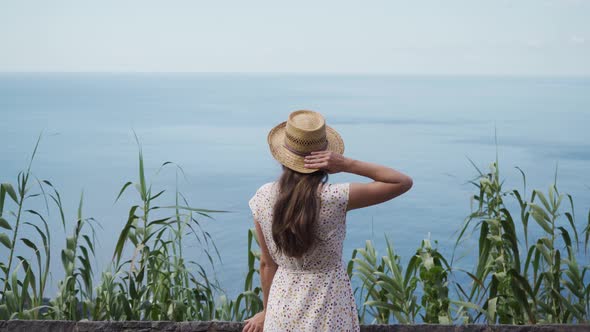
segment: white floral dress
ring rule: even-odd
[[[254,218],[260,225],[268,248],[273,259],[279,265],[271,286],[267,305],[264,328],[264,332],[285,331],[360,331],[356,307],[348,275],[342,261],[343,242],[346,232],[346,212],[348,201],[349,183],[327,184],[322,188],[320,217],[316,230],[316,235],[319,239],[314,248],[298,259],[286,256],[277,252],[272,236],[272,210],[277,194],[277,183],[273,182],[261,186],[249,202]]]

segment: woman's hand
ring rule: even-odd
[[[261,311],[249,319],[245,320],[245,325],[242,331],[245,332],[263,332],[264,323],[265,317],[265,311]]]
[[[314,169],[321,169],[331,174],[346,171],[351,163],[352,160],[332,151],[314,151],[309,155],[305,157],[304,162],[304,167]]]

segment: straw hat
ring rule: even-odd
[[[307,110],[301,110],[290,113],[288,120],[278,125],[271,130],[268,135],[268,143],[273,157],[283,165],[295,171],[302,173],[312,173],[319,169],[314,169],[304,168],[304,158],[313,151],[329,150],[341,154],[344,152],[344,144],[340,135],[332,128],[326,125],[323,116],[318,112]]]

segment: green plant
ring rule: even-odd
[[[459,300],[451,301],[460,307],[456,310],[466,316],[469,321],[477,321],[482,316],[487,323],[534,324],[538,322],[549,323],[567,323],[588,321],[588,285],[584,285],[584,279],[589,267],[580,265],[577,260],[579,253],[579,237],[574,215],[573,198],[569,195],[560,194],[557,189],[556,179],[549,189],[548,196],[538,190],[533,190],[529,200],[522,199],[526,196],[526,176],[522,170],[518,169],[523,178],[524,186],[523,195],[517,190],[503,191],[497,161],[491,165],[489,173],[483,174],[478,168],[479,181],[471,181],[480,191],[473,199],[478,202],[478,209],[469,216],[457,239],[455,250],[468,228],[479,229],[479,252],[474,273],[464,271],[473,280],[469,294],[457,283]],[[522,242],[518,240],[514,222],[505,200],[510,197],[514,197],[519,206],[525,247],[522,251]],[[529,246],[529,220],[531,215],[540,228],[541,236]],[[566,196],[570,204],[570,210],[563,213],[561,203]],[[585,245],[586,248],[588,242],[587,227]],[[521,252],[527,252],[526,257],[521,257]]]
[[[538,298],[536,302],[541,313],[540,322],[565,323],[575,321],[583,322],[589,319],[587,308],[587,297],[588,287],[583,284],[585,274],[590,267],[583,267],[578,264],[576,257],[579,249],[579,242],[578,233],[575,222],[573,198],[569,195],[560,194],[555,183],[549,187],[548,196],[537,190],[532,193],[539,199],[540,205],[531,201],[529,205],[531,215],[545,233],[535,244],[529,248],[529,255],[526,268],[528,269],[530,264],[533,270],[533,284]],[[560,209],[564,197],[568,197],[570,204],[570,211],[563,213],[569,223],[559,226],[561,214]],[[576,244],[572,243],[571,233]]]
[[[466,273],[474,280],[472,289],[469,295],[458,285],[462,295],[468,300],[455,301],[456,304],[478,309],[478,314],[473,318],[474,322],[483,314],[488,322],[497,322],[507,324],[514,324],[535,323],[535,317],[527,301],[521,296],[520,291],[524,288],[515,286],[516,276],[520,275],[521,266],[519,250],[515,226],[511,213],[506,207],[504,200],[507,193],[503,191],[497,159],[490,167],[490,172],[484,174],[472,163],[479,174],[478,181],[470,181],[478,188],[479,192],[473,199],[478,202],[478,209],[469,216],[458,237],[455,246],[455,250],[467,228],[475,222],[474,229],[479,229],[479,249],[477,263],[474,273]]]
[[[450,324],[452,321],[451,317],[448,281],[448,275],[450,267],[445,258],[439,253],[437,249],[432,247],[429,239],[424,239],[415,256],[412,257],[408,265],[408,270],[412,270],[414,265],[418,267],[419,278],[423,288],[423,293],[421,297],[421,304],[425,313],[421,315],[423,323],[442,324]]]
[[[257,313],[263,310],[262,289],[258,283],[255,287],[255,282],[260,275],[259,265],[260,257],[260,251],[254,248],[254,244],[259,249],[259,242],[256,234],[255,229],[248,229],[248,272],[244,284],[244,290],[237,296],[235,300],[230,300],[224,295],[220,298],[220,302],[216,314],[216,318],[222,320],[234,320],[241,321],[252,316]]]
[[[8,261],[0,261],[0,269],[4,275],[0,279],[2,283],[0,303],[0,319],[31,319],[40,317],[39,311],[43,306],[43,302],[49,269],[51,255],[50,246],[51,239],[48,224],[45,217],[35,210],[25,208],[26,204],[30,199],[44,195],[43,182],[36,180],[37,187],[43,193],[30,193],[33,187],[31,184],[32,166],[42,135],[39,135],[27,167],[26,171],[19,172],[17,182],[17,192],[10,183],[1,183],[0,188],[0,226],[3,230],[0,234],[0,242],[8,251]],[[16,255],[16,251],[19,240],[35,255],[36,266],[32,266],[29,259],[21,255]],[[27,227],[39,236],[43,245],[39,248],[34,237],[19,237],[23,227]],[[16,211],[5,212],[7,194],[15,205]],[[33,223],[36,218],[41,223]],[[24,221],[30,217],[32,221]],[[15,266],[15,259],[19,260]],[[12,223],[8,220],[12,219]]]
[[[387,308],[367,306],[366,302],[370,300],[386,302],[384,291],[376,287],[377,278],[374,272],[384,270],[384,265],[378,264],[377,253],[372,242],[368,240],[365,244],[365,248],[358,248],[353,250],[352,256],[347,265],[347,273],[350,279],[357,277],[361,282],[361,287],[354,290],[356,297],[361,299],[362,303],[359,309],[359,320],[362,324],[367,321],[367,315],[373,317],[375,322],[384,324],[388,322],[392,311]]]
[[[145,177],[143,156],[140,144],[136,137],[139,148],[139,180],[134,185],[139,194],[139,204],[133,205],[129,210],[127,221],[121,232],[113,255],[116,279],[112,281],[117,287],[108,284],[100,290],[114,291],[116,294],[108,294],[109,300],[118,299],[121,303],[109,311],[113,316],[105,319],[160,320],[206,320],[214,318],[215,310],[213,298],[216,282],[211,282],[203,266],[196,262],[185,262],[182,253],[184,233],[188,231],[202,245],[202,249],[213,265],[213,259],[210,253],[211,248],[218,252],[209,234],[203,230],[195,215],[210,218],[210,213],[224,212],[190,207],[184,197],[176,188],[174,205],[166,206],[153,205],[166,191],[162,190],[154,194]],[[121,261],[126,243],[130,245],[133,252],[129,259]],[[153,216],[157,210],[171,210],[175,211],[172,216]],[[120,190],[116,202],[133,183],[128,181]],[[188,263],[197,268],[197,275],[189,270]],[[161,166],[159,171],[171,162],[166,162]],[[97,303],[109,304],[108,299]],[[178,180],[178,172],[183,170],[178,167],[176,175]]]
[[[356,276],[362,281],[360,296],[364,301],[360,315],[360,320],[365,322],[367,310],[377,323],[386,324],[390,322],[390,317],[393,316],[398,322],[403,324],[414,323],[420,309],[415,292],[419,280],[416,276],[416,266],[415,261],[411,261],[405,273],[400,263],[400,257],[396,254],[390,241],[386,237],[386,255],[381,257],[380,263],[377,265],[377,254],[371,242],[367,241],[364,249],[355,249],[348,265],[348,274]]]
[[[94,258],[95,236],[95,230],[92,225],[94,218],[83,218],[83,193],[78,204],[77,216],[72,234],[66,238],[66,245],[61,254],[61,259],[65,274],[64,279],[59,282],[57,295],[52,301],[48,312],[48,316],[57,319],[78,320],[91,318],[90,314],[94,306],[93,287],[93,272],[91,259]],[[63,218],[63,209],[58,192],[55,189],[51,197],[56,204]],[[82,232],[85,225],[90,225],[91,229],[91,236]],[[61,220],[65,234],[66,226],[65,219]]]

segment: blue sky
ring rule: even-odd
[[[38,0],[0,0],[0,71],[214,72],[379,73],[383,74],[504,75],[590,75],[590,0],[512,0],[480,1],[476,0],[402,1],[331,1],[325,0],[305,1],[193,1],[110,0],[92,1]]]

